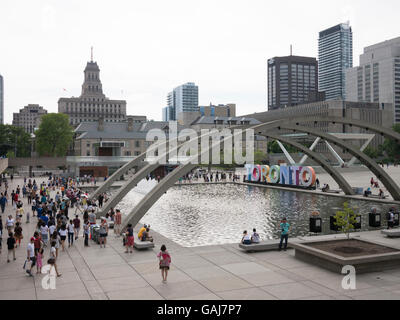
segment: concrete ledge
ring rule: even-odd
[[[390,238],[400,238],[400,229],[390,229],[386,230],[382,230],[381,232],[384,236],[385,235]]]
[[[278,250],[280,241],[278,240],[273,240],[269,241],[263,241],[257,244],[256,243],[249,245],[247,245],[240,243],[238,247],[248,252],[273,251]],[[292,248],[290,243],[288,241],[288,249]]]
[[[311,241],[300,243],[293,243],[292,245],[295,249],[295,257],[300,260],[326,269],[341,274],[343,266],[349,265],[354,266],[357,274],[376,272],[391,269],[395,269],[400,267],[400,250],[399,250],[388,245],[383,245],[377,242],[358,239],[360,241],[391,248],[398,252],[351,257],[344,257],[317,249],[306,245],[315,242],[322,242],[320,241]]]
[[[135,249],[140,250],[144,250],[152,248],[156,247],[155,246],[154,242],[147,241],[143,241],[139,240],[135,235],[134,244]]]

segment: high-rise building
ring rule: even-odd
[[[189,82],[187,83],[175,88],[172,92],[169,93],[167,97],[167,107],[163,108],[163,120],[166,121],[175,120],[183,122],[186,122],[188,117],[195,119],[194,114],[199,111],[198,98],[198,87],[193,83]]]
[[[210,103],[210,105],[208,106],[199,106],[199,110],[200,116],[219,117],[236,117],[236,104],[230,104],[222,105],[224,104],[214,105]]]
[[[4,85],[3,78],[0,74],[0,124],[4,124]]]
[[[319,49],[318,68],[319,90],[325,92],[325,96],[326,100],[341,99],[345,99],[345,71],[353,66],[353,52],[352,29],[349,24],[349,21],[335,26],[320,32],[319,35]]]
[[[41,117],[45,114],[47,114],[47,110],[37,104],[30,104],[22,109],[20,109],[19,113],[13,113],[13,120],[12,124],[15,126],[22,127],[28,133],[34,133],[35,129],[39,128]]]
[[[311,102],[315,101],[312,97],[318,97],[317,93],[318,91],[318,66],[316,58],[296,56],[287,56],[285,57],[276,57],[268,60],[268,110],[278,109],[282,107],[291,106],[310,101]]]
[[[102,85],[100,78],[100,70],[96,61],[95,63],[92,58],[88,63],[84,71],[84,82],[82,86],[82,92],[80,97],[64,98],[60,98],[58,102],[58,112],[67,114],[69,116],[71,125],[77,125],[82,122],[98,121],[100,119],[104,119],[105,122],[118,122],[126,119],[126,101],[122,100],[111,100],[103,94]]]
[[[167,107],[163,108],[163,121],[176,121],[176,117],[175,98],[175,91],[171,91],[173,92],[168,93],[167,98]]]
[[[386,41],[364,48],[364,52],[360,57],[360,66],[346,70],[346,96],[349,101],[391,103],[393,106],[393,121],[400,124],[400,37]]]

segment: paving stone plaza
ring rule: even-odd
[[[147,300],[157,299],[224,300],[258,299],[265,300],[309,299],[339,300],[358,299],[400,299],[400,269],[357,275],[356,282],[356,290],[344,290],[341,285],[343,276],[301,261],[294,257],[294,250],[252,253],[245,253],[238,248],[237,244],[184,248],[152,230],[156,246],[153,250],[141,251],[134,250],[133,254],[126,254],[121,240],[110,230],[106,248],[101,248],[91,240],[89,248],[84,247],[82,234],[70,249],[67,245],[63,253],[60,248],[57,264],[62,276],[56,279],[56,289],[45,290],[42,286],[41,282],[44,275],[37,274],[34,267],[34,277],[29,277],[22,268],[26,257],[27,244],[34,231],[37,219],[31,217],[31,222],[27,224],[24,216],[22,225],[24,238],[21,247],[16,249],[17,260],[7,263],[7,254],[6,235],[3,235],[3,246],[0,258],[0,299],[24,300],[28,299],[47,300],[51,299],[112,300],[116,299]],[[167,283],[162,282],[156,254],[164,243],[172,256],[172,263]],[[354,236],[393,246],[400,249],[400,240],[385,238],[379,231],[357,232]],[[372,175],[368,172],[354,174],[354,185],[366,186]],[[23,179],[18,177],[11,183],[9,179],[9,193],[18,186],[23,186]],[[400,181],[400,169],[394,167],[387,169],[396,181]],[[9,201],[2,217],[3,221],[8,214],[16,215]],[[23,198],[25,212],[30,210],[27,199]],[[343,235],[328,235],[320,238],[343,238]],[[44,254],[44,265],[50,255],[48,247]],[[306,238],[290,239],[288,241],[302,241]],[[35,178],[39,184],[46,178]],[[320,181],[325,183],[324,178],[320,176]],[[74,211],[70,209],[70,218]]]

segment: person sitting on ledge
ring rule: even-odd
[[[243,233],[242,241],[241,239],[242,244],[249,245],[251,245],[252,244],[251,237],[247,232],[246,229]]]
[[[141,239],[143,234],[146,230],[147,229],[147,225],[145,223],[144,226],[139,230],[138,235],[138,239],[142,240]]]
[[[372,194],[371,188],[369,186],[368,189],[364,191],[364,196],[367,197]]]
[[[253,233],[251,237],[251,242],[256,244],[260,243],[260,237],[258,233],[257,233],[255,228],[253,228]]]
[[[384,193],[382,189],[379,189],[379,198],[384,199],[385,199],[385,197]]]
[[[142,236],[141,241],[148,241],[153,242],[153,238],[154,237],[150,236],[150,232],[149,234],[150,230],[148,226],[144,232],[143,232]]]
[[[322,187],[322,192],[328,192],[330,189],[329,184],[324,184],[323,189]]]

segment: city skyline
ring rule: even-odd
[[[296,14],[304,4],[293,1],[285,1],[278,4],[266,4],[258,0],[246,5],[234,1],[214,3],[208,2],[197,4],[196,9],[182,1],[160,2],[153,4],[116,2],[117,5],[109,6],[104,2],[87,1],[55,4],[49,1],[15,3],[5,0],[0,6],[0,25],[2,30],[7,30],[2,39],[4,49],[0,53],[0,73],[4,78],[4,107],[5,123],[11,123],[13,111],[29,104],[39,104],[50,112],[57,112],[57,102],[60,97],[78,97],[81,90],[82,69],[90,58],[90,47],[94,45],[94,60],[100,64],[106,96],[127,100],[127,114],[145,114],[150,119],[161,120],[161,110],[165,105],[165,97],[172,87],[188,82],[194,82],[200,87],[199,105],[207,105],[212,101],[236,103],[238,115],[267,111],[267,61],[272,56],[288,56],[291,43],[294,55],[318,57],[318,32],[349,19],[353,30],[353,53],[354,65],[358,65],[358,58],[364,47],[400,36],[394,17],[400,6],[396,1],[390,1],[383,6],[377,0],[365,7],[362,1],[341,1],[324,6],[320,11],[304,12],[300,19]],[[280,15],[270,15],[269,12],[285,12],[288,8],[294,20],[282,22]],[[371,21],[374,17],[384,14],[388,17],[380,24],[379,31]],[[276,26],[280,26],[279,33],[275,34]],[[307,1],[310,6],[317,1]],[[71,21],[71,15],[76,15]]]

